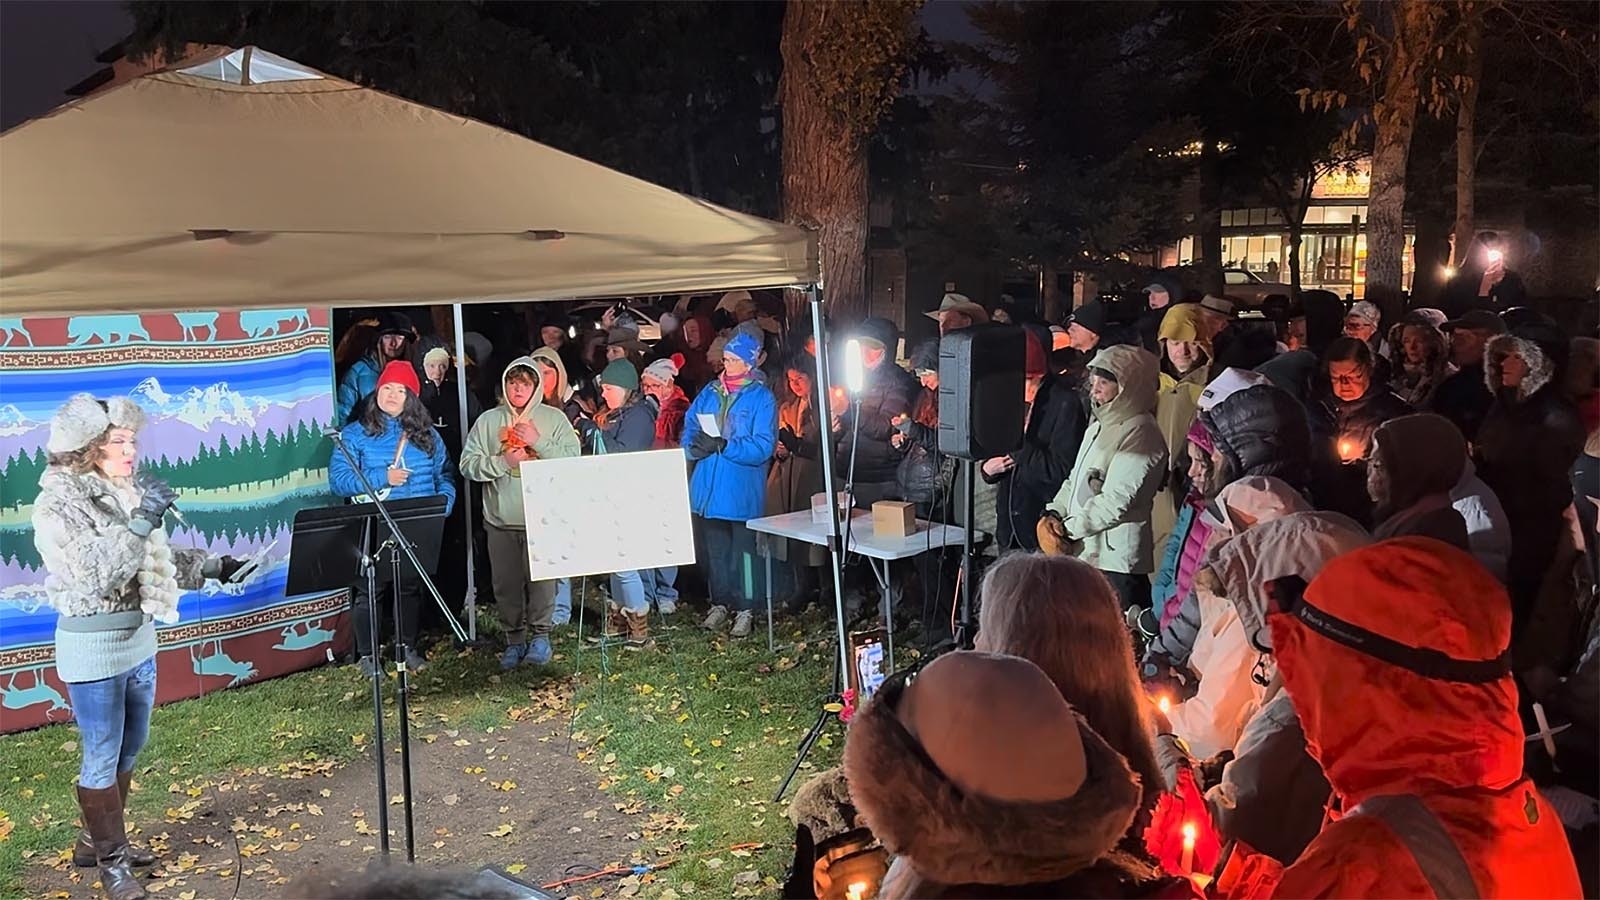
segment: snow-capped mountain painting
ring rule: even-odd
[[[238,389],[233,385],[251,385],[249,376],[234,366],[231,372],[214,371],[216,375],[232,376],[213,381],[197,381],[197,371],[129,378],[130,373],[108,372],[105,379],[77,378],[69,389],[56,380],[47,394],[44,386],[31,384],[25,375],[8,376],[6,397],[39,398],[25,408],[15,401],[0,405],[0,462],[45,444],[53,410],[73,392],[87,390],[103,398],[119,393],[129,396],[147,412],[147,424],[140,436],[142,451],[152,459],[164,456],[173,461],[190,459],[204,447],[216,449],[224,438],[232,445],[253,434],[264,439],[268,431],[284,436],[303,422],[319,431],[331,415],[331,377],[315,378],[303,386],[290,384],[290,391],[267,394]],[[281,389],[283,385],[269,382],[268,386]]]
[[[20,677],[43,700],[22,704],[9,694],[0,733],[33,727],[62,718],[67,693],[49,662],[57,614],[43,602],[46,571],[30,527],[52,416],[72,394],[132,398],[148,415],[138,441],[145,466],[172,485],[183,498],[187,524],[168,523],[172,545],[237,556],[260,555],[259,573],[243,583],[223,586],[214,582],[183,596],[177,629],[162,629],[157,702],[192,696],[211,667],[256,678],[266,678],[320,663],[340,645],[322,637],[342,630],[343,592],[285,597],[289,528],[300,509],[330,504],[326,481],[327,446],[321,430],[333,417],[333,366],[327,309],[169,313],[16,320],[31,341],[0,343],[0,667],[0,685]],[[205,687],[224,687],[220,676]]]

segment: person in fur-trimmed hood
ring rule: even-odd
[[[994,897],[1140,897],[1163,887],[1158,871],[1115,849],[1134,817],[1141,799],[1140,780],[1116,752],[1075,713],[1042,669],[1021,658],[959,650],[936,659],[909,682],[889,681],[850,725],[843,761],[852,797],[873,834],[897,856],[877,896],[881,898]]]
[[[156,623],[177,623],[181,591],[199,588],[206,578],[229,579],[241,565],[230,557],[211,557],[203,550],[174,550],[162,524],[177,495],[167,484],[138,472],[137,433],[145,422],[141,408],[124,396],[103,402],[86,393],[70,397],[51,421],[47,448],[49,459],[31,515],[35,542],[46,571],[45,599],[58,613],[55,641],[55,670],[67,688],[81,737],[82,758],[76,794],[85,825],[72,854],[78,867],[98,866],[103,891],[110,900],[135,900],[147,895],[130,869],[154,864],[155,854],[129,845],[123,817],[135,761],[147,738],[156,685]]]
[[[1585,429],[1574,405],[1564,396],[1562,379],[1569,346],[1567,338],[1551,324],[1531,323],[1490,339],[1485,350],[1485,384],[1496,397],[1478,432],[1475,448],[1480,476],[1502,502],[1513,538],[1506,585],[1512,598],[1518,633],[1550,566],[1564,522],[1563,513],[1574,497],[1568,475],[1585,445]]]

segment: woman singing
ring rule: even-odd
[[[366,405],[360,419],[342,428],[342,442],[371,485],[385,501],[441,495],[446,498],[446,518],[455,503],[456,488],[449,456],[419,395],[421,382],[411,364],[395,359],[384,368],[371,402]],[[352,622],[363,674],[370,677],[375,669],[371,624],[372,606],[389,596],[394,574],[385,555],[376,569],[376,600],[368,595],[365,580],[355,586]],[[400,573],[401,622],[396,624],[397,639],[403,644],[407,668],[415,673],[425,667],[425,660],[415,651],[421,579],[407,560],[402,559]],[[333,449],[328,477],[334,494],[356,498],[367,490],[343,451]]]
[[[84,827],[72,854],[77,866],[98,866],[101,885],[109,900],[137,900],[147,895],[131,868],[153,865],[154,854],[129,846],[123,812],[136,758],[146,741],[156,690],[156,623],[176,623],[181,592],[198,588],[206,578],[228,579],[241,565],[230,557],[210,557],[202,550],[173,550],[162,523],[176,496],[169,486],[148,476],[138,477],[138,431],[144,423],[143,411],[127,397],[104,401],[79,393],[61,407],[52,420],[47,445],[49,456],[32,516],[36,544],[47,574],[45,589],[49,604],[59,613],[55,638],[56,673],[66,684],[81,736],[82,756],[77,794]]]

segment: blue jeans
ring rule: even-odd
[[[673,566],[640,571],[647,599],[655,605],[663,601],[675,604],[679,596],[676,586],[677,567]]]
[[[763,587],[762,576],[757,570],[757,559],[754,534],[741,522],[712,519],[700,519],[704,530],[707,558],[704,563],[707,572],[710,598],[713,605],[721,605],[733,612],[753,610],[755,595]]]
[[[613,601],[629,612],[640,614],[649,612],[649,601],[640,570],[613,573],[610,577],[610,588]]]
[[[552,620],[552,624],[567,624],[571,621],[572,588],[570,579],[560,579],[557,584],[554,613]]]
[[[147,741],[156,692],[156,664],[153,656],[132,669],[116,676],[91,682],[67,684],[71,705],[80,733],[82,751],[79,784],[87,789],[101,789],[116,786],[118,773],[132,771],[138,754]]]

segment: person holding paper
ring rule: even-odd
[[[343,442],[371,484],[385,501],[440,495],[446,497],[446,517],[455,503],[456,487],[449,455],[419,395],[420,383],[415,370],[407,361],[391,361],[380,376],[372,401],[364,408],[358,420],[343,428]],[[352,622],[362,673],[370,677],[374,663],[370,624],[374,603],[382,604],[391,589],[393,570],[386,564],[377,567],[376,598],[368,596],[365,580],[355,585],[352,609]],[[406,665],[414,672],[426,667],[425,660],[415,652],[421,584],[417,573],[402,563],[400,589],[402,621],[395,624],[397,635],[406,648]],[[330,459],[329,478],[331,491],[339,496],[358,498],[366,489],[344,453],[335,448]]]
[[[772,459],[777,441],[777,403],[772,393],[752,375],[761,351],[760,343],[746,334],[736,334],[723,347],[723,373],[696,397],[686,417],[682,445],[694,466],[690,481],[691,510],[705,537],[711,608],[701,627],[717,630],[733,616],[732,636],[745,637],[751,633],[753,596],[745,590],[746,573],[755,571],[755,541],[745,522],[763,514],[767,463]]]
[[[524,502],[520,477],[520,464],[530,460],[581,456],[577,434],[561,410],[544,402],[544,375],[536,358],[527,355],[513,360],[502,375],[502,404],[480,416],[466,438],[460,466],[465,477],[483,484],[483,518],[486,530],[493,591],[507,644],[499,663],[505,671],[525,662],[535,665],[547,665],[553,653],[549,638],[555,604],[556,582],[534,582],[530,579]]]

